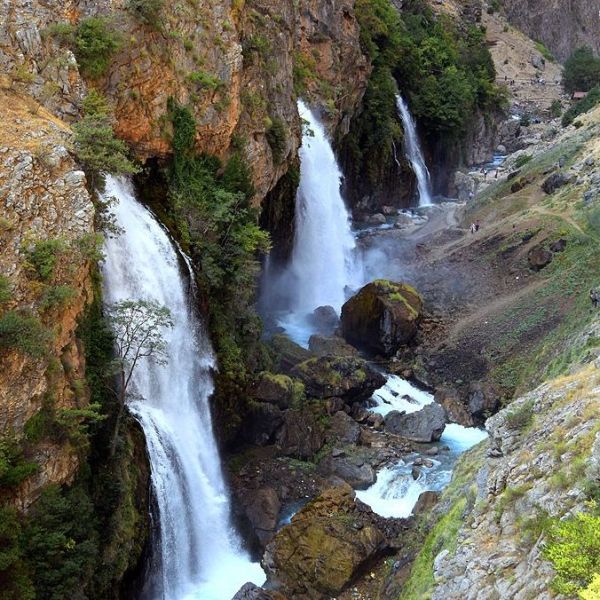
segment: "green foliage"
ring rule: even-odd
[[[4,304],[10,300],[12,296],[12,287],[9,278],[5,276],[0,274],[0,306]]]
[[[519,430],[524,429],[532,423],[534,415],[534,404],[532,400],[521,404],[520,406],[510,409],[506,416],[506,423],[509,428]]]
[[[24,457],[22,449],[14,437],[8,436],[4,436],[0,438],[0,488],[5,487],[13,487],[18,485],[38,470],[38,465],[33,462],[28,462]],[[0,569],[2,568],[0,559]]]
[[[7,507],[0,507],[0,597],[4,600],[34,600],[35,592],[23,558],[23,550],[21,546],[21,524],[14,509]]]
[[[58,285],[54,286],[48,286],[44,291],[40,303],[40,308],[43,310],[50,310],[66,306],[76,295],[76,291],[72,286],[66,285]]]
[[[316,68],[316,60],[310,55],[299,51],[294,54],[293,75],[295,93],[299,96],[305,93],[310,82],[314,81],[317,77]]]
[[[600,85],[598,85],[589,91],[586,97],[574,105],[565,112],[562,119],[562,125],[565,127],[573,123],[577,117],[589,111],[599,104],[600,104]]]
[[[97,567],[97,558],[98,544],[93,506],[88,494],[82,487],[77,486],[63,493],[58,487],[49,487],[32,508],[28,522],[22,537],[22,547],[35,587],[37,600],[60,600],[85,597],[83,588]]]
[[[560,100],[557,99],[552,102],[550,109],[550,114],[552,118],[557,118],[561,116],[563,109],[562,104]]]
[[[137,172],[138,168],[127,158],[128,149],[125,143],[115,137],[112,120],[107,102],[100,94],[92,90],[83,103],[84,117],[73,126],[75,151],[78,159],[87,171],[90,181],[91,187],[102,186],[103,182],[102,174],[105,172],[115,174],[131,174]]]
[[[593,503],[591,512],[583,512],[563,520],[555,520],[549,531],[544,551],[545,556],[552,562],[557,575],[553,583],[555,590],[561,594],[572,595],[586,588],[592,581],[595,576],[600,575],[600,513]]]
[[[518,170],[524,166],[532,160],[532,155],[525,154],[521,154],[516,160],[515,162],[515,166]]]
[[[42,358],[47,354],[49,345],[51,338],[51,334],[45,329],[37,318],[28,314],[15,311],[8,311],[0,317],[0,350],[16,350],[35,358]]]
[[[198,87],[214,91],[220,88],[223,84],[222,80],[216,76],[210,74],[204,71],[196,71],[188,74],[188,80],[192,83],[196,84]]]
[[[556,62],[556,60],[554,56],[550,50],[540,41],[535,41],[535,44],[536,48],[544,58],[550,62]]]
[[[164,0],[128,0],[127,9],[140,21],[155,29],[160,29],[161,21],[161,14],[164,4]]]
[[[271,118],[269,126],[266,132],[266,137],[273,155],[273,159],[276,164],[280,164],[284,156],[287,146],[287,131],[286,126],[283,120],[277,116]]]
[[[74,49],[82,74],[94,79],[103,75],[108,68],[112,57],[122,45],[121,37],[115,29],[113,24],[108,19],[101,17],[89,17],[80,21],[74,35]]]
[[[579,592],[579,597],[583,600],[600,600],[600,574],[595,574],[592,579],[591,583],[589,585],[586,589]]]
[[[563,78],[563,85],[566,91],[570,93],[577,91],[589,91],[594,87],[600,85],[600,58],[595,57],[592,49],[588,47],[582,47],[575,50],[567,60],[564,65]]]
[[[38,279],[45,282],[52,280],[60,254],[65,252],[67,245],[62,239],[48,239],[35,242],[32,247],[26,250],[26,257],[28,264],[34,271]]]

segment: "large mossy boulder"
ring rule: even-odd
[[[312,358],[299,364],[293,369],[292,374],[304,383],[307,395],[320,399],[341,398],[347,403],[358,402],[369,399],[375,391],[383,386],[387,380],[382,374],[374,370],[365,360],[358,357],[345,357],[324,356],[317,358]]]
[[[346,340],[355,346],[373,353],[385,356],[392,356],[403,345],[411,341],[417,333],[417,327],[422,314],[423,302],[417,291],[408,284],[391,282],[387,280],[377,280],[362,288],[358,293],[347,301],[342,308],[341,319],[342,334]]]
[[[277,405],[280,409],[286,409],[292,407],[301,405],[304,394],[304,387],[301,382],[283,374],[275,374],[265,371],[258,375],[251,389],[251,394],[254,399],[260,402],[264,402]]]
[[[380,529],[371,522],[367,511],[361,512],[354,499],[354,493],[350,486],[343,485],[326,491],[296,514],[289,525],[283,528],[267,546],[262,563],[271,584],[290,598],[329,598],[338,595],[370,561],[387,547],[386,538]]]
[[[288,373],[298,364],[314,356],[313,353],[296,343],[284,334],[275,334],[271,340],[271,345],[274,354],[276,370],[283,373]]]

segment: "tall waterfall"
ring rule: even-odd
[[[300,116],[307,123],[300,153],[300,183],[296,201],[294,242],[290,265],[280,281],[280,285],[286,288],[288,314],[281,323],[288,333],[301,343],[306,343],[311,330],[307,325],[310,315],[317,307],[330,305],[339,312],[346,299],[346,287],[355,287],[361,283],[359,261],[355,254],[355,239],[351,230],[350,217],[341,194],[340,188],[342,175],[323,126],[309,108],[300,100],[299,105]]]
[[[114,210],[117,222],[125,233],[106,241],[106,258],[103,268],[105,302],[109,304],[126,299],[154,300],[170,309],[174,327],[164,332],[169,362],[163,366],[148,361],[139,365],[132,380],[135,394],[127,405],[139,421],[145,433],[151,466],[151,476],[158,507],[159,534],[155,549],[156,565],[146,596],[151,600],[229,600],[246,581],[264,582],[263,571],[246,556],[230,521],[230,504],[213,433],[208,401],[213,389],[211,370],[215,363],[210,343],[191,305],[190,287],[183,273],[188,268],[165,231],[149,211],[136,201],[129,183],[108,176],[105,197],[115,197],[118,202]]]
[[[430,175],[425,162],[417,132],[415,122],[404,99],[398,94],[396,98],[397,107],[402,121],[405,135],[405,149],[408,160],[411,164],[416,177],[419,196],[419,207],[428,206],[432,204],[432,199]]]

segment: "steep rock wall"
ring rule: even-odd
[[[562,63],[577,48],[584,45],[592,47],[596,53],[600,54],[600,7],[597,1],[589,0],[572,0],[568,2],[561,0],[503,0],[503,4],[510,21],[534,39],[543,42]]]
[[[93,206],[85,186],[85,178],[74,162],[68,150],[69,128],[29,98],[7,89],[0,89],[0,105],[3,117],[0,123],[0,245],[0,273],[10,281],[10,300],[2,306],[0,312],[18,311],[34,317],[51,338],[47,351],[35,357],[11,347],[0,350],[0,432],[22,436],[27,424],[44,409],[60,410],[87,406],[88,398],[84,383],[85,369],[83,351],[75,335],[78,320],[90,296],[89,259],[80,243],[88,241],[93,229]],[[14,499],[25,509],[48,483],[64,483],[72,480],[78,465],[77,455],[71,444],[44,439],[28,445],[28,458],[39,464],[39,470],[20,487]],[[56,255],[54,273],[49,281],[41,281],[31,263],[30,252],[39,241],[58,240],[62,248]],[[69,296],[61,305],[48,304],[48,295],[58,286],[68,286]]]

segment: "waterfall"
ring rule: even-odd
[[[192,306],[188,279],[182,272],[189,268],[164,230],[149,211],[135,200],[130,183],[108,176],[104,196],[118,200],[113,212],[123,234],[106,242],[103,270],[105,302],[110,304],[127,299],[153,300],[170,309],[174,327],[164,332],[169,362],[165,365],[152,364],[150,360],[139,364],[132,380],[134,391],[128,402],[129,409],[144,429],[151,467],[151,478],[158,508],[159,535],[155,545],[156,566],[145,597],[154,600],[229,600],[246,581],[264,582],[263,571],[246,556],[230,520],[230,505],[211,422],[209,398],[213,390],[211,371],[215,362],[208,338]]]
[[[430,175],[425,162],[417,132],[415,122],[404,99],[398,94],[396,98],[397,107],[402,121],[405,137],[405,151],[408,159],[411,164],[416,177],[419,196],[419,207],[428,206],[432,204],[432,197],[430,179]]]
[[[361,283],[359,261],[355,254],[355,239],[351,229],[350,216],[341,194],[340,188],[342,175],[323,126],[309,108],[300,100],[299,112],[306,125],[300,154],[300,182],[296,200],[294,244],[290,263],[277,285],[285,293],[288,313],[280,322],[290,336],[300,343],[306,344],[311,333],[309,316],[319,306],[332,306],[338,313],[346,299],[347,288],[354,288]]]

